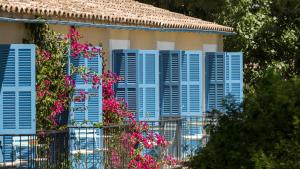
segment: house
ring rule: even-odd
[[[10,46],[17,51],[19,55],[24,54],[30,60],[20,61],[15,65],[3,56],[17,56],[13,49],[7,54],[8,50],[0,47],[0,55],[1,65],[7,65],[1,68],[0,80],[1,84],[0,123],[0,134],[16,129],[21,120],[18,100],[13,98],[23,96],[23,104],[28,104],[27,122],[32,125],[22,131],[35,131],[34,120],[34,105],[32,101],[35,96],[34,87],[34,63],[34,46],[23,44],[23,39],[29,36],[25,27],[25,23],[48,23],[54,31],[66,34],[70,26],[77,26],[83,37],[83,41],[96,45],[100,44],[107,53],[109,64],[108,68],[125,78],[116,87],[117,96],[125,98],[130,110],[136,112],[136,117],[141,120],[158,120],[163,118],[184,117],[188,119],[198,118],[197,123],[189,122],[190,126],[186,128],[192,132],[185,137],[195,141],[195,136],[202,137],[202,128],[195,129],[196,124],[201,123],[203,113],[214,108],[223,110],[222,101],[226,95],[232,94],[238,102],[242,102],[243,92],[243,65],[242,52],[223,52],[223,37],[235,34],[232,28],[158,8],[132,0],[42,0],[0,0],[0,44],[20,44]],[[28,92],[21,95],[3,91],[10,88],[5,88],[5,82],[15,87],[14,76],[20,76],[16,83],[20,83],[22,77],[28,76],[29,80],[28,85]],[[11,68],[13,72],[21,72],[18,68],[13,68],[25,62],[25,68],[28,74],[17,73],[8,75]],[[78,120],[90,119],[88,112],[84,112]],[[99,111],[101,101],[101,97],[93,103]],[[6,118],[15,124],[6,130]],[[83,60],[76,60],[78,64],[89,64]],[[17,107],[10,109],[5,109],[7,105]],[[100,65],[101,61],[97,60],[93,64]],[[96,117],[97,121],[101,121],[101,117]]]

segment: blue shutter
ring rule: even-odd
[[[199,51],[182,51],[180,64],[181,80],[180,84],[181,86],[181,115],[184,116],[201,116],[202,114],[202,53]]]
[[[158,120],[159,118],[159,62],[158,51],[144,50],[140,50],[138,54],[138,89],[138,97],[139,95],[138,103],[139,107],[138,112],[139,116],[139,120],[147,121],[148,120]]]
[[[232,95],[237,103],[241,103],[242,102],[243,94],[243,56],[241,52],[227,52],[225,56],[225,96]]]
[[[0,63],[1,67],[0,70],[0,134],[34,134],[36,130],[35,113],[36,115],[35,92],[35,46],[31,44],[12,44],[10,45],[0,45]]]
[[[102,122],[102,85],[100,84],[97,88],[93,88],[90,78],[87,84],[85,84],[80,74],[76,73],[75,74],[71,73],[71,66],[78,67],[82,66],[86,67],[89,71],[98,75],[102,75],[102,57],[98,54],[90,58],[85,58],[82,56],[75,58],[69,57],[69,66],[68,73],[71,74],[76,84],[75,91],[73,94],[72,98],[78,97],[80,94],[80,90],[87,92],[86,99],[81,101],[76,101],[72,100],[71,105],[70,120],[74,121],[77,123],[81,123],[85,121],[88,121],[92,123]],[[100,158],[103,154],[97,151],[86,155],[82,152],[79,165],[76,161],[78,159],[77,155],[79,150],[90,151],[94,149],[99,149],[103,147],[102,143],[103,141],[100,136],[102,135],[103,131],[102,129],[94,128],[84,128],[70,128],[69,132],[70,136],[70,159],[72,162],[72,168],[80,167],[81,168],[102,168],[101,164],[99,163],[100,166],[93,166],[97,163],[93,163],[93,161],[100,161]]]
[[[75,92],[74,92],[72,97],[73,99],[79,96],[80,94],[80,90],[84,91],[82,92],[87,92],[86,99],[82,101],[76,101],[72,100],[71,105],[70,119],[75,121],[81,123],[85,121],[89,121],[93,123],[101,122],[102,120],[102,84],[101,86],[100,84],[98,88],[93,88],[92,86],[91,79],[89,79],[89,83],[85,84],[82,78],[79,73],[72,73],[71,70],[71,66],[79,68],[77,67],[83,66],[85,67],[93,73],[100,75],[102,74],[102,59],[100,55],[99,54],[91,58],[84,58],[82,55],[77,58],[70,57],[69,60],[69,68],[68,73],[71,74],[76,83]]]
[[[224,98],[225,94],[224,86],[225,74],[225,66],[224,53],[221,53],[209,52],[207,53],[206,54],[206,108],[209,112],[210,111],[214,109],[221,110],[223,109],[222,102]]]
[[[160,50],[159,55],[160,63],[159,61],[160,71],[160,114],[163,116],[179,116],[180,114],[180,80],[179,82],[180,76],[180,52],[178,51],[161,51]]]
[[[137,59],[138,51],[134,50],[113,50],[112,53],[112,63],[113,61],[112,68],[113,72],[120,76],[122,79],[115,87],[116,97],[119,99],[124,99],[128,104],[128,110],[136,114],[137,110]]]
[[[206,54],[206,71],[207,83],[206,87],[207,91],[206,95],[207,101],[207,110],[210,111],[213,109],[222,110],[223,112],[224,108],[222,103],[225,98],[225,96],[230,95],[234,96],[235,100],[239,103],[242,102],[243,94],[243,68],[242,64],[243,60],[242,57],[243,57],[241,52],[236,52],[218,53],[210,52]]]

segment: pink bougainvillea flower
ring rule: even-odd
[[[146,138],[143,138],[143,141],[142,141],[145,148],[148,149],[152,149],[153,146],[151,141]]]
[[[46,61],[51,59],[52,55],[51,57],[51,53],[45,50],[42,50],[41,53],[42,57],[43,55],[42,61]]]
[[[161,147],[166,147],[168,143],[167,142],[165,138],[163,137],[165,136],[160,135],[157,133],[155,133],[156,143],[158,145],[163,146]]]
[[[75,80],[73,80],[71,76],[67,75],[66,74],[64,78],[65,80],[65,85],[68,86],[72,87],[73,89],[75,86]]]

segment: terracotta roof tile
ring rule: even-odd
[[[10,13],[19,14],[23,15],[24,14],[31,16],[39,15],[46,19],[51,18],[64,18],[63,20],[73,19],[78,20],[84,20],[84,22],[90,22],[105,23],[127,25],[136,25],[159,28],[177,28],[201,30],[208,30],[226,32],[233,32],[232,28],[201,20],[201,19],[191,17],[159,8],[132,0],[0,0],[0,11]]]

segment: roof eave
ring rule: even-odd
[[[169,28],[149,27],[137,25],[122,25],[114,24],[94,23],[90,22],[70,21],[55,20],[49,19],[50,20],[41,19],[21,18],[0,17],[0,21],[3,22],[8,22],[29,23],[44,23],[53,24],[66,25],[73,26],[86,27],[107,28],[115,29],[136,30],[156,31],[165,32],[189,32],[198,33],[213,34],[230,35],[234,35],[237,33],[233,32],[230,32],[215,30],[193,29],[183,28]]]

